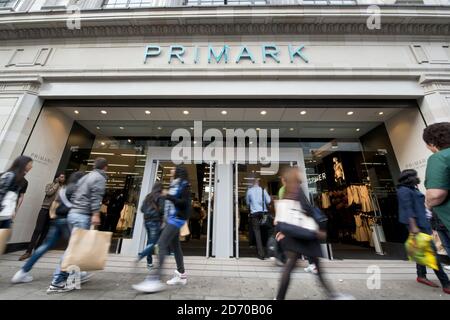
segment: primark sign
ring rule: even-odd
[[[283,58],[287,60],[291,63],[309,63],[304,51],[304,46],[291,44],[287,45],[279,46],[275,44],[264,44],[257,47],[244,45],[238,46],[231,46],[227,45],[219,46],[215,46],[209,45],[205,47],[194,46],[189,48],[183,45],[175,44],[163,47],[159,45],[151,44],[145,47],[144,58],[144,63],[147,63],[153,59],[164,57],[169,65],[175,61],[183,64],[188,63],[199,64],[206,60],[208,64],[214,63],[217,64],[222,63],[226,64],[231,63],[238,64],[244,61],[255,63],[260,62],[265,63],[270,60],[280,64]]]

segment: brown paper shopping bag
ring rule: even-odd
[[[61,267],[63,271],[67,271],[70,268],[76,267],[83,271],[88,271],[103,270],[105,266],[111,242],[112,232],[103,232],[95,230],[87,230],[75,228],[72,232],[64,257]]]
[[[190,235],[190,232],[187,221],[182,227],[180,230],[180,235],[181,237],[185,237],[189,235]]]
[[[8,228],[10,229],[0,229],[0,255],[2,255],[5,251],[8,241],[9,240],[12,233],[12,229]]]

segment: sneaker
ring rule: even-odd
[[[147,264],[147,269],[148,271],[152,271],[153,269],[153,264]]]
[[[81,279],[80,280],[80,284],[85,283],[91,280],[94,275],[93,273],[89,273],[85,271],[81,271],[83,272],[80,272]]]
[[[275,262],[277,266],[278,266],[282,267],[286,264],[284,263],[280,260],[279,259],[275,259]]]
[[[173,278],[167,281],[167,284],[170,285],[186,285],[187,281],[187,276],[186,272],[182,274],[176,270],[175,269],[175,274]]]
[[[445,269],[443,270],[450,271],[450,265],[447,265],[442,267]]]
[[[140,292],[149,293],[151,293],[158,292],[164,290],[165,287],[163,283],[158,279],[147,279],[142,282],[138,284],[131,286],[136,290]]]
[[[316,274],[318,273],[315,264],[310,264],[308,267],[304,268],[304,271],[308,273],[309,272],[314,273],[312,274]]]
[[[51,284],[47,290],[47,294],[58,293],[62,293],[71,291],[75,289],[75,287],[73,286],[66,286],[66,284],[64,283],[62,284]]]
[[[22,261],[28,259],[30,256],[31,258],[31,253],[29,252],[25,252],[19,259],[19,261]]]
[[[21,268],[13,277],[10,281],[14,284],[23,283],[28,283],[33,281],[33,277],[27,272],[24,272]]]
[[[421,277],[417,277],[417,282],[418,282],[431,287],[438,288],[439,286],[426,278]]]
[[[336,293],[331,296],[331,300],[356,300],[352,295],[339,293]]]

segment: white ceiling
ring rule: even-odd
[[[330,108],[265,108],[266,115],[260,115],[261,109],[253,108],[150,108],[130,108],[60,107],[59,109],[67,115],[77,121],[94,134],[98,136],[131,137],[169,137],[176,128],[185,128],[189,130],[193,127],[195,120],[203,120],[203,129],[209,128],[228,129],[244,128],[279,129],[280,137],[293,138],[357,138],[371,130],[403,109],[397,108],[366,108],[362,109]],[[347,115],[347,111],[354,111],[353,115]],[[183,110],[188,110],[190,114],[184,115]],[[221,110],[226,110],[228,114],[222,115]],[[107,111],[106,115],[101,113],[101,109]],[[305,115],[300,115],[303,110],[307,111]],[[152,114],[146,114],[145,110],[149,110]],[[75,115],[75,109],[80,113]],[[378,112],[383,112],[382,116]]]
[[[357,121],[378,122],[387,120],[401,109],[397,108],[366,108],[362,109],[352,108],[269,108],[262,109],[254,108],[160,108],[108,108],[84,107],[80,108],[60,107],[59,109],[71,117],[78,120],[97,120],[101,121],[108,120],[163,121],[191,121],[195,120],[212,121],[318,121]],[[348,110],[355,113],[351,116],[347,115]],[[186,110],[190,111],[187,116],[182,112]],[[263,110],[267,111],[266,115],[259,114]],[[299,113],[304,110],[307,112],[304,116]],[[228,111],[226,115],[220,113],[224,110]],[[101,110],[107,111],[106,115],[102,114]],[[145,110],[149,110],[152,114],[146,114]],[[75,109],[79,111],[79,115],[74,113]],[[378,112],[385,112],[380,116]]]

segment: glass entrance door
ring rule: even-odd
[[[207,258],[211,256],[213,228],[211,227],[214,214],[214,206],[215,166],[213,162],[196,164],[187,164],[183,165],[187,168],[191,190],[192,210],[190,218],[187,222],[190,234],[179,238],[182,244],[183,254],[190,256],[200,256],[205,255]],[[153,167],[156,173],[154,176],[154,183],[158,182],[162,184],[164,189],[169,189],[174,174],[175,166],[172,161],[159,160],[155,160],[155,166]]]
[[[298,166],[298,161],[295,160],[291,161],[278,162],[278,170],[273,170],[266,168],[259,164],[249,164],[234,162],[234,181],[233,185],[234,193],[234,210],[235,214],[234,218],[234,252],[236,258],[243,257],[257,257],[256,242],[251,224],[249,206],[247,202],[247,193],[253,184],[254,178],[259,179],[259,185],[267,191],[271,198],[271,202],[267,209],[273,216],[275,215],[274,204],[274,200],[278,200],[278,192],[282,186],[280,176],[283,171],[286,167]],[[268,239],[271,235],[269,230],[261,228],[261,236],[263,245],[266,245]]]

